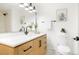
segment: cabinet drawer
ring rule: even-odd
[[[26,55],[30,53],[31,51],[32,53],[33,47],[33,41],[29,41],[31,42],[28,42],[18,47],[17,48],[18,54],[21,55]]]

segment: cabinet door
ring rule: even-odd
[[[39,51],[40,53],[39,48],[40,48],[39,45],[39,39],[35,39],[34,42],[34,47],[33,51],[34,55],[39,55],[40,54]]]
[[[14,53],[14,48],[12,48],[6,45],[0,44],[0,55],[13,55]]]
[[[28,42],[18,47],[17,48],[18,54],[21,55],[27,55],[32,54],[33,48],[33,41],[29,41],[31,42]]]
[[[40,37],[35,40],[34,41],[34,53],[35,55],[39,55],[46,54],[46,52],[47,48],[46,50],[47,45],[46,36],[42,36]]]
[[[40,53],[41,54],[46,54],[47,50],[47,40],[46,36],[44,36],[40,38],[41,42]]]

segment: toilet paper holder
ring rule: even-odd
[[[74,40],[79,41],[79,37],[77,35],[74,39],[73,37]]]

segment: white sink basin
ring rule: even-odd
[[[44,35],[44,33],[37,34],[33,33],[29,33],[26,35],[23,33],[5,33],[1,35],[0,33],[0,44],[4,44],[12,47],[16,47],[16,46],[21,44],[30,40],[34,40],[33,39],[42,35]]]

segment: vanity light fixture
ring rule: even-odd
[[[36,10],[35,5],[33,8],[32,3],[19,3],[19,7],[23,7],[25,10],[29,10],[30,13],[35,12],[36,12]]]

